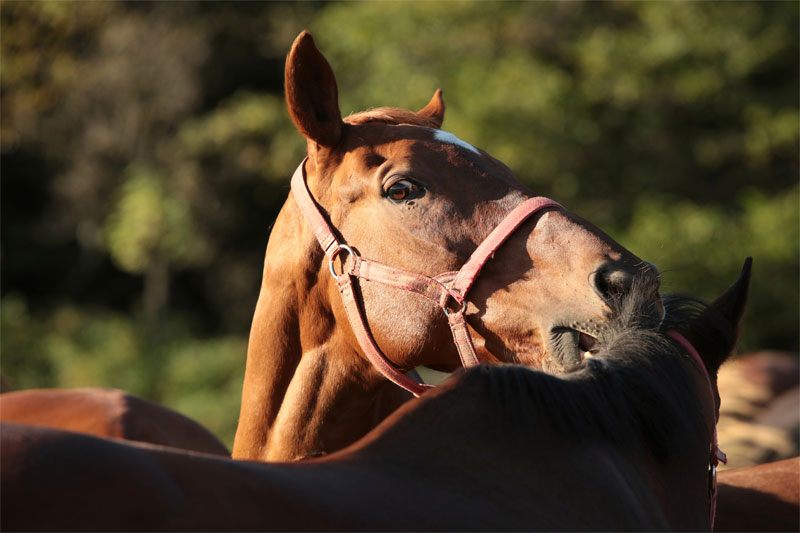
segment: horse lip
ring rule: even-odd
[[[589,334],[573,328],[561,326],[558,326],[551,329],[550,338],[551,353],[554,360],[558,363],[566,370],[571,370],[580,365],[584,358],[591,357],[591,351],[595,343],[595,338]]]
[[[596,338],[588,334],[583,332],[579,332],[578,342],[578,346],[584,356],[592,352],[597,340]]]

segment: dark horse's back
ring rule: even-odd
[[[666,530],[670,528],[653,496],[624,457],[595,448],[561,448],[570,461],[556,460],[522,442],[499,446],[498,436],[487,432],[484,439],[472,438],[467,450],[460,449],[457,431],[443,436],[430,431],[429,420],[416,420],[425,428],[412,433],[417,443],[431,437],[424,450],[397,454],[392,443],[378,442],[365,448],[303,463],[291,464],[250,463],[161,447],[109,440],[49,428],[0,423],[3,454],[0,458],[0,531],[95,531],[99,530],[176,531],[302,531],[439,530],[443,531]],[[397,443],[396,434],[386,436]]]

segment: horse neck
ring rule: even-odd
[[[650,480],[650,485],[670,526],[670,529],[683,531],[694,530],[709,530],[711,526],[710,517],[711,505],[708,487],[709,449],[715,416],[714,400],[710,399],[707,408],[698,410],[703,419],[702,425],[707,425],[707,430],[686,436],[682,443],[672,447],[667,457],[653,458],[648,455],[644,457],[642,468]],[[704,379],[694,367],[690,372],[690,376],[694,380],[698,398],[703,398],[707,393],[707,386]],[[688,365],[692,366],[692,362],[686,361]],[[685,415],[692,416],[692,412]]]
[[[410,396],[384,379],[349,344],[346,333],[334,319],[328,297],[336,293],[320,270],[322,253],[292,200],[286,202],[274,225],[267,249],[262,285],[251,328],[240,415],[233,453],[234,458],[258,460],[291,460],[336,450],[353,442]]]
[[[710,504],[708,490],[709,449],[714,422],[713,399],[708,397],[708,386],[703,375],[689,359],[677,354],[663,356],[654,354],[645,360],[634,361],[633,367],[639,370],[629,374],[620,366],[622,379],[608,381],[604,387],[606,392],[601,395],[607,398],[613,394],[610,388],[623,391],[624,405],[609,403],[614,414],[623,413],[626,406],[632,410],[622,419],[634,427],[639,436],[629,448],[628,456],[658,503],[659,509],[672,530],[707,530],[710,526]]]
[[[577,398],[575,409],[589,411],[588,417],[615,416],[614,411],[604,413],[583,399],[598,402],[601,397],[590,391],[596,385],[591,378],[581,382],[573,382],[536,372],[534,388],[543,394],[508,396],[498,401],[504,387],[515,387],[511,381],[481,382],[470,377],[468,381],[449,382],[400,408],[365,438],[332,459],[349,455],[378,469],[390,461],[395,469],[416,472],[436,471],[437,475],[479,485],[487,491],[524,489],[531,494],[547,494],[554,485],[566,491],[577,501],[595,501],[608,487],[609,480],[622,480],[627,496],[640,509],[648,510],[642,516],[657,516],[673,528],[686,530],[707,528],[709,516],[707,488],[708,444],[702,435],[684,435],[664,454],[654,454],[647,439],[634,427],[623,444],[607,437],[606,432],[617,427],[614,423],[583,435],[560,423],[552,412],[553,401],[548,403],[543,396],[549,396],[547,389],[564,389],[564,396]],[[469,371],[493,373],[521,371],[513,368],[492,367]],[[635,423],[626,417],[624,424]]]

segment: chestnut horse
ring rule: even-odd
[[[719,488],[717,518],[714,531],[727,532],[756,532],[777,531],[800,532],[800,456],[764,464],[729,470],[721,471],[718,476]]]
[[[196,422],[177,412],[117,389],[91,388],[70,389],[33,389],[8,392],[0,394],[0,421],[37,425],[69,430],[98,436],[138,441],[221,455],[231,455],[226,447],[209,431]]]
[[[626,305],[598,336],[596,352],[561,378],[519,365],[480,366],[457,374],[442,385],[401,407],[366,437],[343,451],[297,463],[244,462],[164,448],[107,440],[34,426],[5,425],[0,433],[2,447],[0,485],[3,530],[328,530],[693,530],[709,530],[712,499],[709,490],[709,445],[714,442],[719,399],[715,383],[716,371],[733,347],[749,281],[749,272],[708,308],[684,301],[668,301],[667,334],[644,328],[636,305]]]
[[[233,451],[234,458],[258,460],[292,460],[334,451],[350,444],[412,396],[390,382],[390,378],[418,395],[425,387],[402,375],[421,365],[450,372],[460,365],[461,347],[468,346],[471,363],[520,363],[555,373],[574,368],[613,315],[608,300],[625,293],[634,281],[647,286],[648,316],[656,324],[662,317],[658,272],[589,223],[525,189],[504,164],[440,128],[445,114],[440,90],[419,113],[396,108],[378,108],[341,118],[335,74],[306,31],[295,40],[286,61],[285,84],[289,115],[308,144],[308,156],[292,179],[292,191],[273,226],[266,252],[262,285],[251,328],[240,416]]]

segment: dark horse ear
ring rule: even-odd
[[[731,353],[739,334],[742,317],[746,306],[751,275],[752,258],[748,257],[745,261],[740,275],[736,282],[732,285],[719,297],[710,304],[710,308],[716,312],[717,316],[721,316],[730,332],[729,344],[724,352],[710,356],[707,362],[714,370],[718,369]]]
[[[437,89],[429,103],[417,113],[417,114],[426,118],[435,124],[437,129],[441,128],[444,118],[445,106],[441,89]]]
[[[739,277],[736,282],[711,304],[711,307],[715,309],[723,315],[729,322],[734,329],[738,332],[747,301],[750,280],[751,276],[752,258],[748,257],[746,259]]]
[[[340,139],[343,125],[338,104],[338,90],[334,74],[328,62],[317,48],[310,33],[303,31],[295,40],[287,57],[285,72],[285,86],[287,105],[292,119],[298,130],[310,141],[325,147],[334,147]]]

